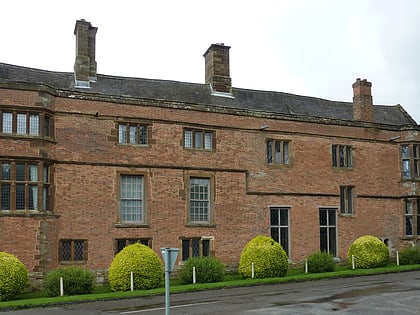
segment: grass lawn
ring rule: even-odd
[[[307,281],[332,278],[338,278],[399,272],[420,270],[420,265],[410,265],[398,266],[394,264],[390,264],[386,267],[371,269],[360,269],[352,270],[345,266],[337,266],[335,271],[324,273],[311,273],[305,274],[302,269],[289,269],[288,273],[284,277],[278,278],[254,279],[244,279],[240,276],[235,274],[227,274],[222,282],[213,283],[183,284],[181,280],[175,278],[171,280],[170,293],[227,288],[231,287],[248,286],[270,284],[276,284],[284,282],[297,281]],[[163,295],[165,292],[164,283],[163,281],[161,287],[149,290],[139,290],[123,292],[113,292],[109,286],[96,286],[92,294],[57,297],[48,297],[41,291],[24,293],[16,297],[16,300],[0,302],[0,310],[26,308],[67,303],[73,303],[100,300],[130,298],[154,295]]]

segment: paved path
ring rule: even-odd
[[[170,296],[171,306],[170,315],[205,315],[209,314],[250,315],[265,315],[320,314],[324,315],[333,314],[390,315],[420,315],[420,271],[381,275],[292,283],[226,289],[174,294]],[[107,301],[65,305],[57,307],[38,308],[0,313],[1,314],[26,315],[69,315],[108,314],[131,315],[160,315],[165,314],[165,303],[164,296],[154,296],[123,300]]]

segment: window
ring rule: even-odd
[[[401,151],[402,175],[403,179],[414,179],[420,177],[420,163],[419,165],[420,157],[420,145],[416,144],[411,145],[401,145]]]
[[[338,168],[352,168],[352,146],[346,145],[332,145],[332,163],[333,167]]]
[[[416,199],[411,199],[413,200],[406,200],[405,203],[405,236],[412,237],[416,237],[420,236],[420,200]]]
[[[201,130],[185,129],[184,132],[184,148],[191,149],[199,149],[211,151],[214,147],[214,132],[212,131]]]
[[[289,258],[289,224],[290,226],[289,219],[289,213],[290,207],[270,207],[270,225],[271,237],[282,246]]]
[[[118,135],[119,133],[118,142],[121,144],[147,145],[148,141],[148,125],[139,124],[123,123],[118,124]]]
[[[59,258],[60,262],[82,262],[87,261],[87,240],[60,240],[59,245]]]
[[[27,135],[34,136],[50,136],[53,134],[52,131],[51,119],[48,115],[43,114],[28,112],[0,111],[0,122],[1,126],[0,129],[3,134]]]
[[[144,223],[144,219],[143,198],[144,189],[143,185],[144,179],[142,175],[121,175],[120,182],[120,217],[121,223]]]
[[[328,253],[336,257],[337,255],[337,237],[336,214],[336,209],[330,208],[320,208],[319,211],[320,236],[320,250]]]
[[[206,257],[210,256],[211,252],[210,245],[211,247],[211,240],[209,239],[197,238],[191,238],[189,239],[182,239],[182,261],[184,261],[191,257],[197,257],[206,256]]]
[[[150,238],[130,238],[126,239],[116,239],[115,242],[115,255],[127,246],[132,244],[139,243],[147,246],[151,248],[152,248],[152,239]]]
[[[273,140],[268,140],[267,143],[267,163],[270,164],[290,164],[289,155],[289,142],[287,141]]]
[[[0,176],[0,190],[1,210],[50,210],[49,203],[50,177],[48,165],[38,162],[39,163],[1,161]]]
[[[210,223],[210,178],[200,178],[190,177],[189,196],[189,210],[190,210],[189,214],[191,223]]]
[[[340,186],[340,213],[350,215],[354,213],[354,187],[350,186]]]

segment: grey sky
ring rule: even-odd
[[[232,47],[230,52],[232,82],[234,87],[286,92],[335,100],[352,101],[352,83],[359,77],[371,81],[374,104],[390,105],[401,104],[416,121],[420,121],[420,0],[243,0],[239,1],[217,0],[204,1],[196,0],[157,0],[151,1],[129,0],[114,1],[102,0],[81,0],[63,1],[41,0],[14,0],[2,2],[0,62],[49,70],[72,72],[75,55],[75,37],[73,33],[75,21],[84,18],[98,28],[96,55],[98,72],[103,74],[204,83],[204,59],[202,55],[211,43],[223,43]]]

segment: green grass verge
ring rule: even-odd
[[[290,269],[285,277],[277,278],[255,279],[244,279],[237,275],[226,275],[223,282],[211,283],[189,284],[184,284],[178,279],[171,280],[170,292],[175,293],[215,289],[234,287],[275,284],[294,281],[306,281],[369,275],[420,270],[420,265],[409,265],[399,266],[392,264],[385,267],[372,269],[360,269],[352,270],[344,266],[337,266],[335,271],[324,273],[311,273],[305,274],[302,269]],[[162,295],[165,293],[164,282],[161,287],[149,290],[140,290],[124,292],[112,292],[109,286],[96,286],[92,294],[58,297],[46,297],[41,291],[37,292],[30,292],[19,295],[15,300],[0,302],[0,310],[16,309],[48,306],[67,303],[78,303],[92,301],[119,299],[156,295]]]

